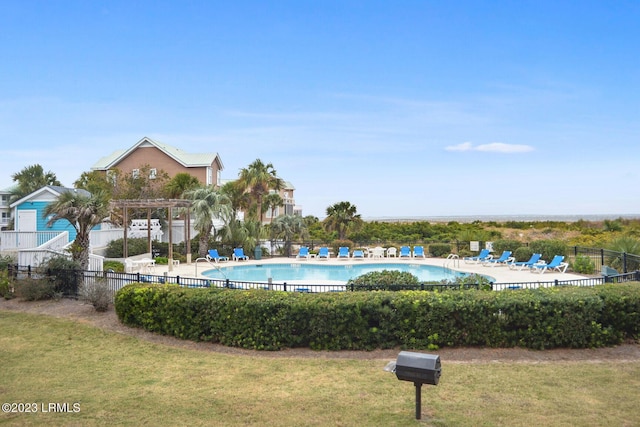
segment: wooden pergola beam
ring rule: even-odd
[[[185,243],[187,263],[191,263],[190,226],[190,213],[191,201],[183,199],[120,199],[110,201],[110,209],[121,208],[123,211],[124,243],[123,254],[126,259],[128,257],[127,242],[128,216],[128,209],[147,209],[147,217],[149,225],[148,230],[148,238],[149,250],[151,253],[150,220],[150,213],[151,209],[168,209],[169,236],[168,271],[173,271],[173,253],[172,230],[172,208],[185,208]]]

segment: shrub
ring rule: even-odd
[[[429,244],[428,248],[430,255],[434,257],[445,257],[451,253],[452,253],[452,250],[451,245],[447,244],[439,243]]]
[[[423,291],[318,293],[314,294],[257,290],[239,291],[215,288],[189,289],[171,285],[130,284],[117,292],[115,302],[116,313],[123,324],[185,339],[215,342],[230,346],[266,350],[299,347],[327,350],[345,350],[387,348],[435,349],[444,346],[522,347],[540,349],[564,347],[591,348],[618,344],[628,338],[637,338],[640,333],[640,287],[633,283],[589,287],[561,287],[499,292],[461,291],[427,292]]]
[[[478,274],[473,273],[465,276],[459,276],[455,278],[455,284],[462,285],[461,288],[464,289],[470,285],[475,285],[477,289],[486,290],[491,290],[491,283],[489,279],[485,276]]]
[[[6,270],[0,272],[0,297],[7,299],[11,299],[14,296],[12,284],[8,277],[8,274]]]
[[[520,247],[522,243],[516,240],[511,240],[501,239],[493,242],[493,249],[494,253],[500,254],[504,251],[509,251],[514,252]]]
[[[517,261],[521,262],[525,262],[529,260],[533,254],[533,250],[529,247],[521,246],[523,247],[518,247],[514,252],[513,256],[515,257]]]
[[[14,263],[14,261],[11,256],[7,255],[1,255],[0,258],[0,270],[7,270],[9,265]]]
[[[105,260],[103,264],[103,267],[105,271],[113,270],[111,271],[116,272],[120,273],[125,271],[124,265],[122,262],[111,260]]]
[[[389,290],[416,289],[419,285],[419,281],[417,277],[408,272],[403,272],[395,270],[383,270],[381,271],[376,271],[364,274],[354,279],[350,279],[347,283],[347,287],[351,287],[351,289],[359,291],[366,290]]]
[[[350,240],[335,240],[331,243],[331,247],[334,254],[338,254],[339,252],[339,248],[342,247],[348,247],[350,252],[352,250],[354,246],[354,242]]]
[[[555,255],[561,255],[566,256],[568,252],[568,248],[565,242],[557,240],[538,240],[540,241],[535,241],[530,244],[530,247],[533,253],[538,253],[542,254],[542,258],[548,262],[552,260]]]
[[[17,296],[27,301],[35,301],[51,299],[60,295],[55,292],[53,283],[45,279],[25,278],[16,281],[14,285],[16,297]]]
[[[112,300],[112,293],[108,287],[106,280],[102,279],[98,279],[90,283],[85,282],[82,289],[81,295],[83,299],[93,305],[96,311],[101,312],[107,311]]]
[[[43,265],[49,275],[49,280],[53,287],[55,294],[61,296],[76,296],[79,287],[83,279],[83,274],[80,268],[80,263],[64,256],[55,256],[48,259]]]
[[[131,238],[127,240],[127,252],[129,256],[140,255],[148,252],[148,244],[147,239],[143,238]],[[110,242],[107,247],[106,252],[106,258],[122,258],[124,255],[123,249],[124,241],[123,239],[117,239]]]
[[[42,266],[46,269],[53,270],[75,270],[80,268],[80,263],[66,256],[61,255],[57,255],[49,258],[44,262]]]
[[[573,263],[572,268],[576,273],[585,274],[593,274],[595,271],[595,265],[593,261],[589,257],[582,255],[577,255]]]
[[[608,245],[608,249],[618,252],[639,255],[640,253],[640,240],[627,236],[623,236],[614,240]],[[614,268],[623,271],[625,266],[622,257],[618,255],[619,256],[611,256],[607,257],[607,264]],[[640,268],[640,264],[633,258],[628,258],[626,264],[626,271],[632,271]]]

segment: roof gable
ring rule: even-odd
[[[25,202],[38,200],[51,201],[55,200],[62,194],[68,192],[78,192],[86,196],[90,196],[90,193],[88,191],[81,189],[70,188],[58,186],[47,185],[25,196],[11,204],[10,208],[20,205]]]
[[[102,158],[90,169],[95,170],[106,170],[114,167],[133,152],[139,148],[144,147],[155,147],[178,163],[185,167],[206,167],[211,165],[212,163],[217,162],[221,171],[224,168],[219,156],[217,153],[205,153],[197,154],[187,153],[180,149],[173,146],[155,141],[148,137],[144,137],[127,150],[119,150],[114,152],[110,155]]]

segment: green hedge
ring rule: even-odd
[[[119,291],[115,300],[116,313],[123,324],[194,341],[208,341],[236,347],[265,350],[301,347],[326,350],[369,350],[380,348],[436,349],[445,346],[523,347],[537,349],[562,347],[591,348],[620,344],[624,339],[640,337],[640,287],[637,283],[608,285],[586,288],[575,287],[495,292],[467,291],[427,292],[423,291],[322,293],[312,294],[257,290],[245,291],[212,288],[208,289],[191,289],[170,285],[131,284]]]

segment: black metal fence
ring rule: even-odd
[[[608,266],[620,269],[621,272],[626,273],[631,271],[640,270],[640,256],[638,255],[631,254],[604,249],[588,248],[575,246],[577,247],[573,247],[573,259],[579,256],[584,256],[590,259],[594,264],[596,268],[596,271],[601,271],[603,266]]]
[[[189,288],[223,288],[241,290],[257,289],[307,293],[344,292],[355,291],[355,287],[351,285],[325,284],[315,284],[311,283],[299,284],[264,282],[253,282],[231,281],[227,279],[210,279],[176,276],[144,274],[140,273],[123,273],[108,271],[98,272],[92,271],[39,269],[26,266],[10,265],[8,269],[10,277],[18,280],[27,278],[47,280],[54,284],[55,291],[65,297],[79,298],[83,284],[90,286],[99,284],[106,287],[114,295],[120,289],[130,283],[140,283],[173,284]],[[564,286],[594,286],[606,283],[618,283],[640,281],[640,271],[581,279],[503,283],[489,283],[490,288],[497,291],[508,290],[546,288]],[[471,283],[460,284],[454,283],[424,283],[417,286],[416,290],[434,291],[447,290],[480,289],[484,285]]]

